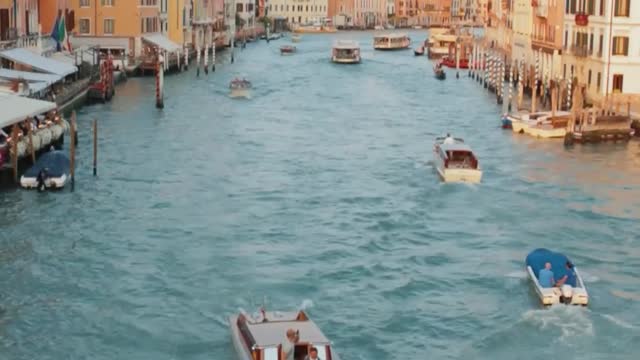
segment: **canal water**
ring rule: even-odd
[[[248,44],[229,65],[228,53],[219,53],[216,73],[196,77],[195,69],[167,77],[165,110],[154,109],[154,79],[137,77],[118,87],[113,103],[84,107],[78,113],[80,136],[76,192],[42,193],[4,189],[0,195],[0,359],[235,359],[226,318],[241,309],[251,312],[265,302],[268,309],[305,309],[324,331],[344,359],[538,359],[545,357],[600,359],[636,359],[640,345],[640,148],[639,144],[583,146],[565,150],[561,141],[537,141],[499,129],[500,110],[493,98],[465,74],[457,81],[451,69],[445,82],[433,79],[430,61],[407,52],[373,52],[370,31],[332,35],[304,36],[294,56],[280,56],[278,49],[286,40]],[[539,246],[566,252],[582,271],[592,300],[590,307],[541,309],[525,278],[523,264],[526,254]],[[482,185],[441,185],[432,168],[431,150],[434,137],[448,133],[465,139],[476,150],[485,173]],[[329,63],[330,46],[336,37],[360,40],[364,62],[352,67]],[[252,100],[229,99],[227,83],[238,75],[251,80],[255,87]],[[92,178],[90,128],[92,118],[100,121],[99,177]],[[416,30],[410,34],[415,46],[427,35]]]

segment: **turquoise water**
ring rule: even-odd
[[[590,359],[635,359],[640,348],[640,249],[640,143],[563,148],[561,141],[538,141],[499,130],[499,107],[477,83],[465,77],[457,80],[451,70],[445,82],[434,80],[428,59],[414,57],[412,52],[372,52],[371,33],[337,34],[361,41],[363,64],[343,67],[328,62],[333,36],[304,36],[295,55],[281,58],[278,49],[283,40],[250,44],[228,65],[228,54],[220,54],[216,73],[196,78],[195,69],[167,78],[165,110],[154,109],[153,78],[133,79],[119,87],[113,103],[82,108],[77,116],[80,128],[79,165],[75,192],[41,194],[18,190],[3,190],[0,200],[0,359],[235,359],[226,318],[240,309],[252,311],[265,301],[269,309],[306,309],[345,359],[539,359],[546,355]],[[566,252],[582,270],[591,298],[591,307],[541,309],[524,276],[524,256],[538,246]],[[484,173],[482,185],[441,185],[431,166],[432,139],[446,132],[465,138],[478,154]],[[245,76],[254,82],[253,100],[230,100],[226,84],[235,76]],[[99,177],[91,177],[90,120],[100,121]],[[418,31],[410,33],[415,44],[427,35]]]

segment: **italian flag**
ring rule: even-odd
[[[64,16],[60,16],[56,21],[51,35],[54,40],[56,41],[57,45],[57,50],[59,51],[63,50],[72,51],[70,40],[66,29]]]

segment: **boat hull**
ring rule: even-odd
[[[232,343],[237,355],[238,360],[254,360],[250,352],[244,345],[240,332],[237,325],[238,316],[234,315],[229,318],[229,325],[231,336]]]
[[[230,97],[235,98],[250,98],[250,89],[231,89],[230,93]]]
[[[334,56],[332,58],[332,62],[339,64],[357,64],[361,62],[361,61],[360,57],[359,57],[355,59],[350,59],[338,58]]]
[[[439,177],[443,182],[450,183],[480,183],[482,178],[482,172],[480,168],[476,169],[451,169],[445,168],[443,159],[439,155],[435,150],[433,154],[434,160],[434,165]]]
[[[542,138],[564,138],[566,134],[566,128],[550,128],[546,129],[530,125],[523,129],[524,133],[533,137]]]
[[[403,46],[396,46],[378,45],[374,45],[374,49],[376,50],[387,51],[391,51],[404,50],[409,49],[409,45]]]
[[[68,180],[67,175],[63,175],[59,177],[51,177],[47,178],[44,182],[46,186],[46,188],[51,190],[64,188]],[[38,182],[36,177],[28,177],[22,176],[20,179],[20,184],[23,188],[28,189],[34,189],[38,187]]]
[[[575,275],[575,282],[572,287],[567,284],[567,288],[571,290],[571,297],[565,299],[562,295],[564,289],[556,287],[542,287],[535,273],[540,271],[544,268],[546,263],[550,263],[552,271],[557,280],[568,274],[565,264],[570,261],[567,257],[560,253],[554,252],[543,248],[539,248],[529,253],[525,259],[525,269],[539,299],[542,305],[547,306],[559,304],[572,305],[581,305],[586,306],[590,300],[583,281],[577,268],[573,266],[573,271]]]

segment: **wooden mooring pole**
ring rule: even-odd
[[[74,110],[71,117],[70,132],[71,133],[70,140],[70,167],[71,187],[71,191],[74,191],[75,179],[75,157],[76,141],[75,137],[76,129],[76,113]]]
[[[30,152],[31,156],[32,164],[34,164],[36,159],[35,153],[35,149],[33,143],[32,125],[31,119],[26,120],[28,128],[29,144]]]
[[[18,148],[17,143],[18,145],[19,131],[20,131],[17,124],[13,126],[11,137],[12,143],[11,153],[11,157],[13,173],[14,182],[18,184]]]
[[[97,119],[94,119],[93,124],[93,177],[97,176],[97,153],[98,149],[97,145],[98,131]]]
[[[164,74],[164,68],[163,64],[164,62],[164,58],[158,51],[157,55],[156,74],[156,108],[160,109],[164,109],[164,103],[163,99],[164,95],[163,93],[164,79],[163,80]]]

